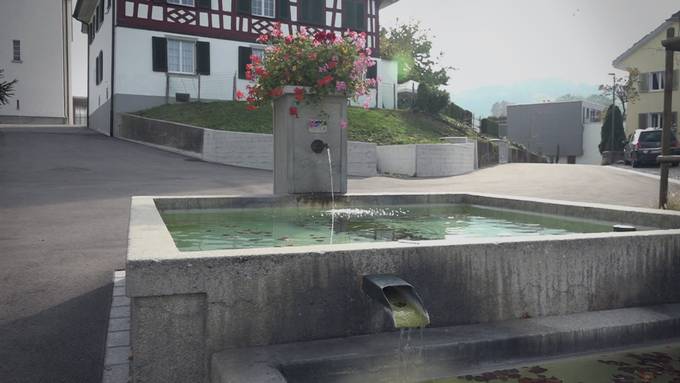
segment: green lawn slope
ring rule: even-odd
[[[371,142],[381,145],[423,143],[438,143],[443,136],[466,136],[478,139],[476,132],[457,121],[444,116],[434,117],[421,113],[399,110],[364,109],[351,106],[348,110],[349,140],[356,141]],[[227,101],[225,102],[200,102],[169,104],[134,113],[145,117],[183,123],[206,128],[230,131],[258,133],[272,133],[272,110],[269,106],[253,111],[246,110],[245,103],[239,102]]]

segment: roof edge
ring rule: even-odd
[[[615,59],[613,60],[612,65],[617,69],[624,70],[628,69],[623,67],[622,62],[629,57],[641,46],[645,44],[672,25],[675,21],[676,22],[680,21],[680,11],[678,11],[651,32],[646,35],[632,46],[625,51]]]
[[[399,1],[400,0],[381,0],[379,8],[382,9],[387,7]]]

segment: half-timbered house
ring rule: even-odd
[[[244,91],[249,82],[245,77],[245,69],[252,55],[264,54],[263,46],[255,41],[260,34],[272,30],[275,22],[281,22],[283,33],[294,34],[304,25],[310,32],[322,30],[340,33],[349,29],[366,32],[368,45],[374,50],[378,64],[370,75],[381,79],[381,84],[372,93],[368,100],[370,107],[396,108],[396,63],[379,59],[379,11],[398,0],[78,0],[74,15],[82,24],[82,31],[88,34],[89,46],[88,94],[89,98],[89,123],[92,128],[106,134],[115,135],[119,113],[144,109],[166,103],[190,100],[233,100],[237,91]]]

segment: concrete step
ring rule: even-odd
[[[341,382],[345,383],[364,382],[414,382],[456,375],[484,364],[531,358],[548,358],[560,355],[590,352],[641,344],[680,337],[680,304],[671,304],[582,313],[562,316],[525,319],[493,323],[407,331],[242,349],[227,350],[213,355],[211,369],[211,383],[235,383],[258,382],[272,383]]]

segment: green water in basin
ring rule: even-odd
[[[604,232],[611,231],[611,223],[579,220],[557,216],[545,215],[460,204],[404,205],[396,206],[339,208],[333,211],[316,208],[269,208],[173,210],[161,212],[162,217],[180,251],[257,248],[376,242],[438,240],[457,238],[499,237]]]
[[[550,361],[549,362],[496,370],[477,374],[466,375],[454,378],[430,381],[426,383],[448,383],[481,382],[496,383],[507,382],[530,383],[634,383],[671,383],[680,382],[680,344],[676,343],[654,347],[630,350],[605,354],[601,354]]]

